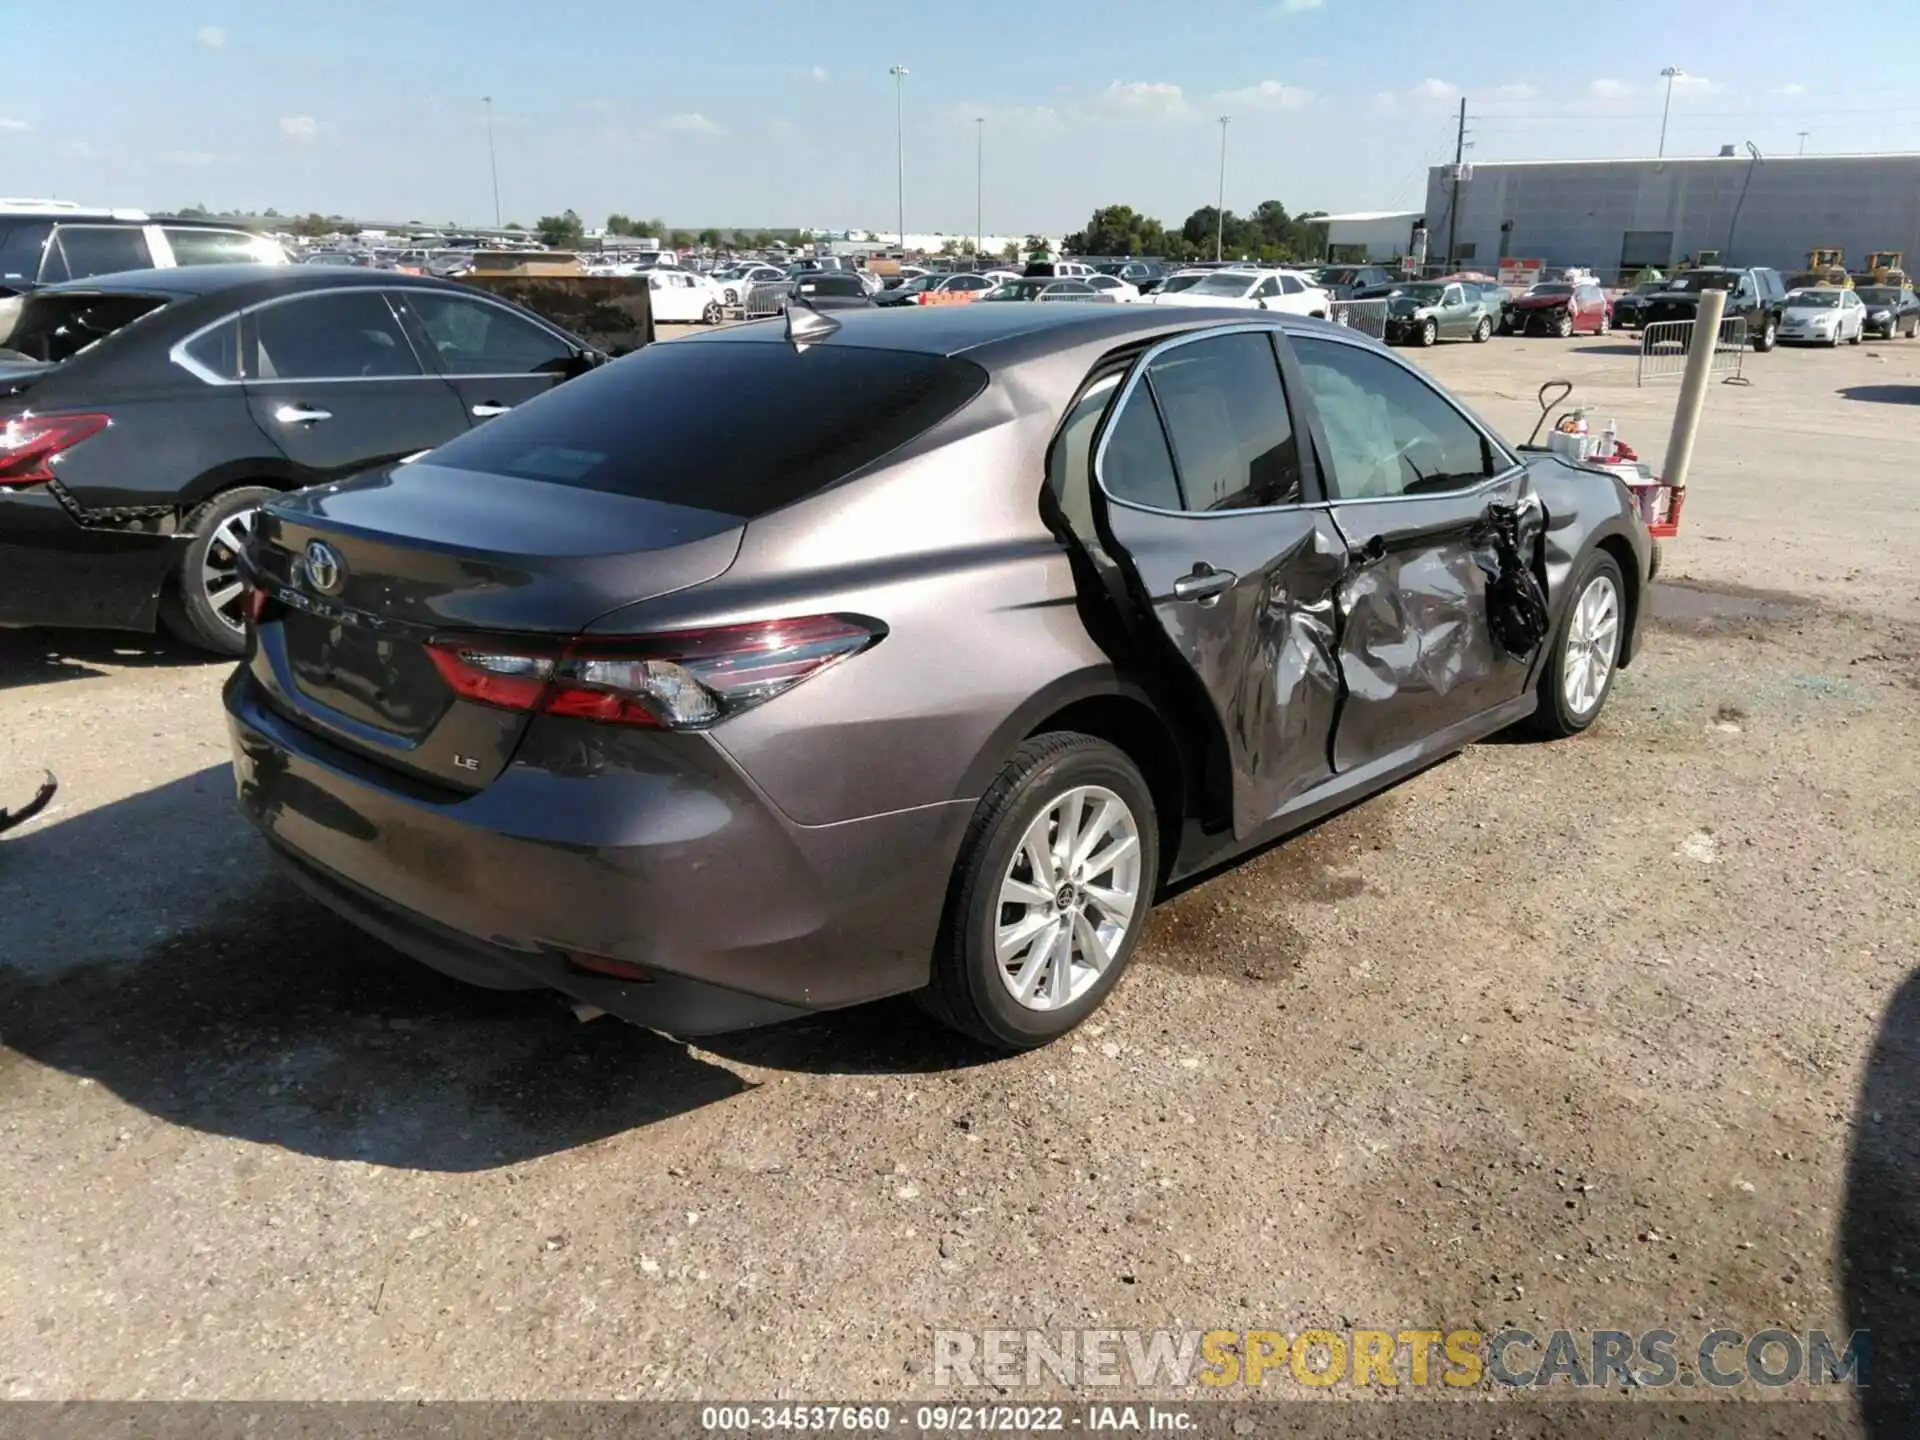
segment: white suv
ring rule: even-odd
[[[34,200],[0,200],[0,297],[45,285],[123,271],[223,263],[286,263],[287,256],[276,242],[232,225],[152,217],[138,210],[85,208],[69,202]]]

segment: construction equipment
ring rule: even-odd
[[[1791,288],[1827,287],[1852,288],[1853,280],[1845,268],[1843,250],[1836,247],[1816,247],[1808,252],[1806,272],[1792,277]]]
[[[1906,284],[1903,252],[1891,251],[1868,253],[1864,272],[1873,284],[1902,286]]]

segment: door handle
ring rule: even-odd
[[[1175,599],[1192,600],[1204,605],[1215,603],[1222,594],[1236,583],[1238,577],[1234,572],[1217,569],[1203,562],[1196,562],[1193,572],[1176,580],[1173,589]]]
[[[470,414],[476,418],[491,418],[508,412],[512,407],[507,405],[490,402],[484,402],[473,405],[470,409]]]
[[[310,424],[330,420],[332,416],[331,412],[298,404],[283,404],[274,413],[274,419],[283,424]]]

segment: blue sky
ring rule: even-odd
[[[526,222],[571,205],[596,225],[613,209],[690,228],[707,225],[893,226],[895,213],[895,63],[905,64],[906,221],[910,230],[971,231],[975,222],[975,117],[983,117],[987,230],[1077,229],[1097,203],[1124,203],[1174,222],[1215,196],[1221,114],[1230,114],[1226,192],[1231,209],[1276,197],[1293,209],[1418,208],[1427,164],[1451,158],[1456,100],[1467,94],[1475,160],[1653,153],[1659,132],[1664,65],[1689,71],[1674,91],[1668,153],[1706,154],[1751,138],[1767,152],[1838,151],[1920,148],[1920,51],[1902,41],[1811,44],[1804,0],[1682,6],[1610,0],[1543,40],[1547,10],[1389,0],[979,1],[934,10],[903,0],[804,6],[765,0],[699,5],[640,0],[341,0],[244,6],[220,0],[13,0],[9,36],[21,54],[86,60],[12,65],[0,94],[0,192],[169,209],[190,203],[438,221],[491,219],[483,96],[492,95],[504,219]]]

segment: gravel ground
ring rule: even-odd
[[[397,958],[276,885],[231,807],[216,695],[223,669],[126,636],[0,636],[0,799],[51,763],[64,785],[50,812],[0,845],[0,1395],[16,1397],[903,1397],[930,1394],[933,1329],[1466,1327],[1876,1330],[1878,1374],[1913,1373],[1920,1234],[1915,941],[1920,934],[1920,590],[1913,565],[1920,345],[1896,344],[1750,357],[1751,388],[1715,388],[1690,504],[1646,650],[1592,733],[1558,746],[1490,742],[1177,896],[1155,912],[1132,973],[1094,1024],[1046,1052],[993,1062],[892,1003],[691,1047],[528,997],[471,991]],[[1512,435],[1525,433],[1538,380],[1563,372],[1646,453],[1661,454],[1672,390],[1638,391],[1616,340],[1449,346],[1422,358]],[[1852,1411],[1823,1411],[1820,1433],[1844,1433]]]

